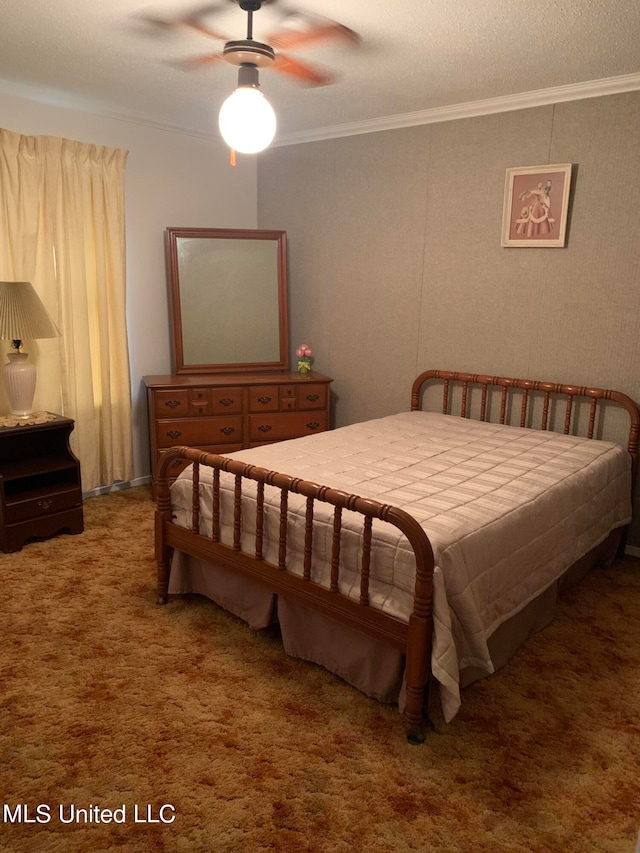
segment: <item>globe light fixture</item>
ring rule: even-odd
[[[238,86],[222,105],[219,115],[219,129],[224,140],[230,148],[237,152],[249,154],[256,153],[267,148],[273,139],[276,131],[276,117],[272,106],[259,89],[258,70],[254,65],[242,65],[239,70]]]

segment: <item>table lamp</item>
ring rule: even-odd
[[[7,354],[9,361],[3,368],[5,387],[12,415],[19,418],[27,418],[31,415],[36,383],[36,370],[34,365],[27,362],[28,354],[21,352],[22,341],[57,337],[59,332],[30,282],[22,281],[0,281],[0,340],[10,340],[14,351]]]

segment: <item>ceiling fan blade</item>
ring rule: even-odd
[[[185,28],[195,30],[205,35],[225,41],[229,40],[228,36],[218,32],[207,25],[205,21],[207,16],[220,10],[222,4],[216,3],[199,7],[191,12],[169,17],[163,17],[159,15],[143,14],[136,16],[140,22],[156,30],[167,30]]]
[[[230,38],[226,35],[215,31],[210,28],[195,21],[185,19],[181,22],[183,26],[196,31],[204,35],[226,42]]]
[[[277,53],[273,68],[280,72],[296,78],[299,81],[311,86],[322,86],[330,84],[335,80],[334,76],[322,70],[313,67],[296,59],[283,54]]]
[[[269,35],[267,40],[275,49],[294,50],[324,41],[338,41],[352,45],[357,45],[361,40],[359,34],[347,27],[332,20],[323,18],[315,19],[308,16],[294,15],[296,22],[290,26],[286,25]]]
[[[179,60],[171,63],[172,66],[183,70],[196,70],[216,63],[224,59],[223,53],[217,53],[215,54],[207,54],[189,58],[184,60]]]
[[[150,33],[162,31],[166,31],[176,26],[176,19],[163,18],[157,15],[145,14],[140,14],[132,16],[136,24],[146,28]]]
[[[204,20],[209,13],[216,11],[220,8],[219,3],[201,7],[189,14],[182,16],[181,21],[183,25],[205,35],[224,41],[228,41],[228,36],[212,29],[206,24]]]

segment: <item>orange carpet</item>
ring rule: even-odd
[[[606,571],[596,570],[564,597],[556,623],[534,638],[502,672],[465,690],[461,714],[441,732],[431,732],[421,747],[407,745],[398,711],[372,701],[320,668],[285,656],[275,632],[256,632],[197,596],[156,607],[152,533],[153,507],[147,488],[93,498],[85,503],[86,532],[27,545],[20,553],[0,556],[5,591],[0,605],[1,643],[0,779],[3,796],[0,850],[12,853],[123,851],[332,853],[336,851],[462,851],[466,853],[633,853],[640,824],[640,561],[630,558]]]

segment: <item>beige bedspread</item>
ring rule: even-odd
[[[485,423],[440,414],[411,412],[365,422],[312,436],[231,454],[235,458],[397,506],[414,516],[426,530],[435,553],[433,674],[439,682],[445,719],[452,719],[459,706],[459,670],[472,666],[491,674],[494,668],[487,642],[496,629],[551,585],[573,563],[631,518],[630,491],[631,466],[628,453],[613,443]],[[411,610],[414,576],[413,558],[405,538],[393,527],[378,521],[373,525],[376,540],[371,569],[371,605],[406,620]],[[327,584],[332,540],[332,508],[317,506],[313,552],[315,579]],[[358,597],[359,581],[355,569],[358,551],[360,523],[343,513],[343,552],[347,567],[341,577],[341,591]],[[289,569],[293,572],[302,553],[304,538],[304,498],[290,494]],[[171,486],[175,522],[189,527],[191,494],[190,468]],[[277,564],[279,492],[266,488],[273,501],[267,510],[265,558]],[[254,528],[251,490],[245,490],[242,549],[252,551]],[[200,469],[203,486],[201,532],[211,533],[210,470]],[[228,491],[222,500],[223,515],[231,512],[233,479],[223,473]],[[222,540],[231,543],[231,527],[223,527]]]

